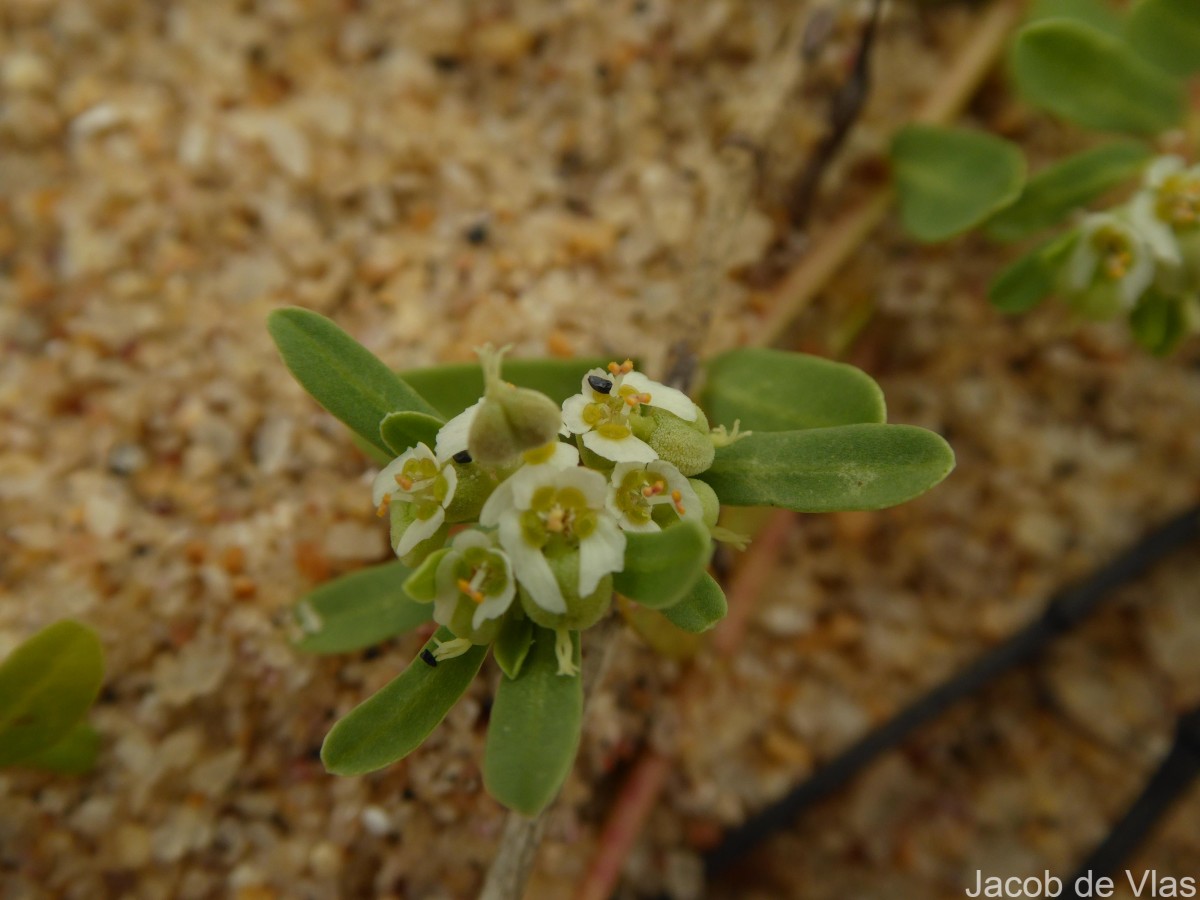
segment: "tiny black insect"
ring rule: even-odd
[[[464,450],[454,454],[452,458],[454,462],[465,465],[471,463],[472,459],[468,451]]]
[[[587,379],[590,386],[597,392],[603,394],[609,394],[613,386],[613,382],[598,375],[589,375]]]
[[[432,652],[428,649],[424,649],[420,656],[423,662],[424,662],[429,666],[435,668],[438,663]]]

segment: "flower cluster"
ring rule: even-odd
[[[404,587],[413,598],[434,603],[434,620],[452,632],[455,639],[438,644],[432,662],[454,657],[474,646],[494,641],[507,618],[525,618],[556,632],[560,675],[575,675],[570,633],[590,627],[609,610],[613,574],[623,570],[627,533],[656,531],[681,519],[696,519],[716,532],[717,502],[710,487],[692,478],[712,465],[714,445],[729,440],[722,430],[711,434],[704,412],[682,392],[648,379],[628,361],[589,371],[582,378],[581,391],[558,406],[541,393],[508,385],[500,379],[501,350],[480,349],[485,376],[485,396],[439,428],[433,448],[419,442],[386,466],[374,481],[374,499],[381,515],[390,514],[392,546],[399,557],[414,570]],[[463,526],[451,539],[451,525]]]
[[[1076,310],[1088,318],[1105,319],[1122,314],[1133,314],[1135,327],[1153,317],[1156,334],[1168,326],[1175,340],[1200,325],[1200,164],[1189,167],[1177,156],[1160,156],[1146,168],[1139,190],[1128,203],[1105,212],[1088,215],[1068,238],[1070,249],[1060,273],[1062,293]]]

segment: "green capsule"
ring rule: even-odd
[[[500,365],[504,350],[496,351],[489,346],[478,350],[484,371],[485,385],[484,401],[475,415],[468,434],[468,451],[475,462],[487,465],[503,465],[512,461],[523,451],[540,447],[556,439],[562,423],[560,407],[548,397],[535,390],[516,387],[503,381],[500,375]]]
[[[643,439],[662,459],[673,464],[684,476],[694,476],[706,471],[712,464],[715,452],[709,433],[708,421],[703,412],[699,410],[695,421],[689,423],[667,411],[651,407],[648,411],[648,418],[657,425],[650,434]]]
[[[579,554],[576,549],[567,552],[545,557],[560,587],[567,607],[567,613],[552,613],[537,604],[522,585],[518,589],[523,610],[529,618],[542,627],[553,629],[583,630],[593,625],[606,614],[610,607],[612,596],[612,575],[605,575],[591,594],[581,597],[578,590],[579,578]]]

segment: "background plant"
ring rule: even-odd
[[[394,469],[400,492],[380,509],[392,515],[392,538],[401,560],[343,577],[299,601],[294,610],[301,650],[343,653],[403,632],[437,616],[442,626],[403,673],[340,720],[325,739],[321,759],[334,774],[357,775],[390,765],[420,745],[478,674],[489,648],[503,672],[493,706],[483,767],[487,790],[507,807],[532,816],[551,802],[569,771],[578,744],[583,712],[579,634],[606,613],[612,591],[661,613],[675,628],[698,633],[712,627],[727,611],[722,588],[705,572],[714,539],[734,539],[717,522],[717,503],[739,506],[768,505],[809,512],[879,509],[912,499],[943,479],[953,466],[953,453],[939,436],[921,428],[887,424],[882,391],[868,376],[853,367],[810,356],[771,350],[735,350],[710,360],[694,423],[651,404],[693,405],[681,394],[637,375],[630,362],[597,368],[596,361],[507,361],[486,376],[475,366],[451,365],[396,374],[331,322],[310,311],[290,307],[271,314],[269,328],[288,368],[315,399],[354,432],[365,448],[386,465],[383,486]],[[567,576],[554,571],[567,602],[566,618],[553,619],[528,596],[535,592],[502,528],[499,548],[489,530],[470,528],[476,520],[496,524],[488,508],[504,506],[522,478],[550,478],[549,456],[564,454],[584,464],[565,466],[555,478],[586,478],[623,487],[622,472],[638,475],[637,465],[604,457],[652,450],[655,462],[642,455],[648,473],[663,471],[681,490],[653,530],[622,529],[621,561],[600,578],[595,594],[571,596]],[[521,425],[562,404],[569,437],[538,437],[516,463],[481,464],[479,423],[501,394],[487,437],[515,435]],[[460,565],[474,540],[480,553],[515,557],[516,586],[476,578],[446,588],[445,565]],[[617,389],[648,411],[598,438],[591,424]],[[408,470],[424,472],[425,484],[454,483],[419,498]],[[680,503],[685,476],[694,476],[686,485],[705,513],[686,515]],[[495,621],[479,621],[484,603],[501,605],[508,590],[507,610]],[[443,519],[466,526],[469,538],[451,537]],[[411,540],[412,515],[423,518],[421,542]],[[647,484],[643,496],[654,498],[663,484]],[[504,568],[493,559],[488,580]],[[511,587],[519,588],[521,603],[512,602]],[[461,451],[469,432],[471,452]]]
[[[0,766],[20,766],[70,774],[86,771],[92,767],[99,749],[100,737],[84,719],[101,688],[104,672],[103,652],[97,635],[89,628],[71,620],[64,620],[46,627],[19,645],[0,665]]]
[[[1028,175],[1020,148],[1003,138],[967,129],[912,125],[898,133],[891,150],[903,226],[921,241],[938,242],[978,227],[992,240],[1035,244],[992,281],[988,297],[997,308],[1010,313],[1027,311],[1052,294],[1059,294],[1080,317],[1103,320],[1125,315],[1138,342],[1153,354],[1167,354],[1200,325],[1200,169],[1178,158],[1156,154],[1156,141],[1186,122],[1185,80],[1200,70],[1200,8],[1187,0],[1139,0],[1123,17],[1098,0],[1046,0],[1034,6],[1028,22],[1013,36],[1008,65],[1017,91],[1031,105],[1088,130],[1126,137],[1109,139]],[[1117,191],[1130,199],[1079,219],[1079,211]]]

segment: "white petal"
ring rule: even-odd
[[[515,584],[507,556],[501,556],[505,565],[506,584],[502,591],[496,595],[487,597],[477,608],[472,619],[472,628],[479,629],[486,620],[498,618],[508,610],[516,591]]]
[[[429,519],[414,519],[404,531],[398,542],[393,545],[396,555],[402,557],[424,540],[434,535],[443,523],[445,516],[444,509],[438,508]]]
[[[468,449],[468,437],[471,425],[476,414],[484,401],[481,399],[444,424],[437,434],[435,445],[436,456],[440,462]]]
[[[1149,192],[1141,192],[1130,203],[1130,220],[1136,230],[1150,247],[1158,258],[1172,265],[1179,265],[1182,258],[1178,242],[1172,229],[1154,214],[1154,195]]]
[[[553,484],[557,471],[548,467],[526,467],[520,469],[507,480],[512,492],[512,505],[517,509],[524,510],[529,508],[532,501],[533,493],[540,487]]]
[[[583,443],[589,450],[606,459],[617,462],[637,462],[646,463],[658,458],[656,452],[648,445],[632,435],[619,439],[604,437],[593,430],[583,434]]]
[[[603,507],[607,490],[607,485],[602,474],[579,466],[557,472],[554,481],[555,485],[561,488],[572,487],[583,493],[588,506],[594,509],[599,509]]]
[[[1084,229],[1076,241],[1070,257],[1067,262],[1064,273],[1068,287],[1077,291],[1086,289],[1090,284],[1099,261],[1099,257],[1092,244],[1091,239],[1094,229]]]
[[[563,427],[573,434],[580,434],[590,431],[592,426],[583,420],[583,411],[592,401],[587,397],[577,394],[567,398],[563,403],[562,409],[563,415]]]
[[[459,596],[456,590],[456,593],[441,595],[434,600],[433,617],[434,621],[443,626],[449,627],[458,604],[459,600]]]
[[[648,405],[666,410],[686,421],[696,421],[698,414],[697,406],[687,395],[680,391],[652,380],[641,373],[634,371],[625,375],[622,384],[633,388],[640,393],[648,393],[651,398]]]
[[[461,552],[467,549],[479,547],[486,548],[492,546],[492,541],[489,535],[475,529],[468,529],[457,534],[453,539],[451,545],[453,550]]]
[[[562,442],[556,442],[553,455],[545,462],[540,464],[556,470],[572,468],[578,466],[580,460],[579,451],[574,445]]]
[[[1121,297],[1126,309],[1132,309],[1138,299],[1153,280],[1155,267],[1151,254],[1144,248],[1139,248],[1133,264],[1129,271],[1121,281],[1119,287]]]
[[[623,570],[626,538],[613,519],[603,515],[598,518],[597,526],[592,534],[580,542],[579,589],[581,596],[587,596],[593,592],[604,575]]]
[[[501,544],[511,560],[516,577],[527,590],[535,603],[551,613],[566,613],[566,605],[559,586],[541,551],[527,544],[522,533],[518,513],[511,511],[500,520],[499,534]]]
[[[593,376],[597,376],[611,382],[614,380],[613,376],[604,369],[598,367],[589,370],[581,379],[581,394],[586,398],[590,400],[593,396],[595,392],[589,382],[589,378]]]
[[[446,465],[441,469],[441,474],[447,483],[447,491],[445,496],[441,502],[443,509],[448,507],[453,500],[456,492],[458,475],[456,469],[451,465]]]
[[[511,477],[497,486],[489,496],[481,510],[479,520],[481,525],[491,527],[497,524],[502,514],[513,506],[513,501]]]
[[[1143,176],[1143,182],[1147,187],[1157,188],[1170,176],[1184,170],[1184,162],[1182,158],[1172,155],[1157,157],[1145,170]]]

